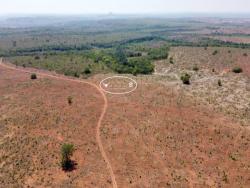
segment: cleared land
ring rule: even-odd
[[[250,33],[250,19],[228,18],[175,18],[171,19],[121,18],[94,20],[79,18],[55,18],[39,17],[37,18],[13,18],[0,23],[0,55],[21,69],[40,73],[37,80],[30,80],[31,74],[14,70],[10,70],[0,66],[0,187],[98,187],[128,188],[189,187],[200,188],[209,187],[248,188],[250,184],[250,49],[248,41]],[[138,86],[137,90],[127,95],[105,95],[96,88],[100,81],[117,73],[136,79]],[[76,162],[75,170],[69,172],[62,171],[60,164],[60,150],[63,143],[72,143],[77,147],[72,159]],[[184,85],[180,78],[185,72],[190,75],[190,85]],[[112,88],[123,86],[119,80],[112,80]],[[243,72],[238,74],[231,72],[234,67],[241,67]],[[73,104],[68,104],[68,97],[72,98]],[[61,74],[59,79],[49,75],[56,75]]]
[[[154,76],[141,76],[136,78],[139,85],[138,89],[130,95],[122,96],[107,95],[109,106],[106,113],[101,130],[101,138],[106,152],[115,174],[118,187],[247,187],[249,183],[249,160],[250,152],[249,143],[250,133],[248,127],[242,127],[240,123],[225,115],[203,105],[199,105],[190,97],[182,93],[171,86],[164,85],[156,80]],[[1,72],[1,141],[1,164],[2,170],[1,181],[2,185],[11,186],[20,186],[24,185],[50,187],[112,187],[112,182],[95,140],[95,127],[101,112],[102,99],[95,89],[77,84],[42,78],[32,82],[27,74],[0,68]],[[78,164],[75,170],[70,173],[63,172],[58,165],[60,145],[64,142],[74,143],[78,148],[73,158]],[[91,80],[97,84],[105,76],[97,75]],[[73,96],[73,105],[69,106],[67,102],[67,96]]]
[[[104,116],[102,97],[96,88],[87,85],[81,86],[83,84],[64,80],[49,79],[45,77],[31,82],[28,74],[14,70],[11,70],[1,67],[1,132],[2,136],[1,143],[1,165],[2,169],[1,184],[8,186],[57,186],[71,186],[73,179],[75,185],[82,186],[99,186],[108,184],[104,177],[108,175],[106,166],[98,147],[99,143],[95,140],[96,136],[96,125],[100,123],[100,116]],[[65,142],[74,143],[77,149],[74,159],[77,163],[76,170],[71,173],[65,173],[60,169],[59,158],[60,145]],[[68,95],[73,98],[73,104],[69,106],[67,100]],[[101,171],[103,166],[104,173],[97,175],[93,171]],[[78,178],[83,173],[87,173],[89,177],[82,178]],[[92,164],[91,160],[97,161]],[[88,153],[88,157],[83,154]],[[90,174],[94,174],[92,178]],[[91,166],[87,165],[89,162]]]
[[[204,105],[209,106],[216,112],[222,112],[227,115],[240,121],[242,125],[249,126],[250,124],[250,82],[250,55],[249,57],[250,51],[247,49],[221,48],[206,48],[175,47],[171,49],[169,56],[173,58],[174,65],[167,60],[163,60],[155,63],[156,67],[155,79],[159,82],[165,85],[171,85],[174,89],[187,95],[199,105],[200,103]],[[188,72],[191,76],[191,85],[184,88],[180,80],[181,74]],[[243,68],[243,73],[239,74],[232,73],[233,68],[238,66]],[[221,88],[218,84],[219,79],[222,84]],[[193,70],[195,66],[199,70]],[[216,51],[218,52],[214,55],[212,54]]]

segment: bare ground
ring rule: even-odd
[[[241,108],[249,93],[241,88],[247,75],[236,75],[229,73],[230,65],[216,66],[216,74],[210,70],[215,66],[209,64],[203,65],[198,60],[193,62],[189,53],[195,53],[198,49],[184,49],[181,51],[171,51],[176,63],[170,66],[168,62],[157,62],[157,71],[160,75],[135,77],[138,83],[138,89],[129,95],[121,96],[107,95],[109,106],[103,121],[101,131],[101,139],[115,174],[118,187],[234,187],[247,187],[250,183],[250,166],[249,162],[250,152],[250,133],[248,116],[243,116],[243,122],[239,117],[239,113],[235,111],[235,115],[226,112],[228,105],[237,108],[237,99]],[[101,112],[100,107],[102,100],[96,90],[87,86],[43,78],[33,81],[29,79],[29,75],[0,68],[0,109],[1,113],[0,120],[1,137],[0,144],[0,183],[6,187],[112,187],[112,182],[95,140],[95,127]],[[62,172],[58,163],[60,156],[60,145],[65,142],[75,143],[77,149],[73,159],[78,163],[75,170],[69,173]],[[214,100],[210,104],[205,97],[212,97],[217,100],[217,96],[224,92],[221,98],[232,94],[231,102],[223,102],[220,111]],[[183,86],[178,79],[182,71],[188,71],[193,74],[191,86]],[[197,63],[201,69],[199,73],[193,72],[187,62]],[[97,75],[89,80],[97,84],[101,80],[110,75]],[[223,88],[217,88],[215,80],[223,78]],[[73,96],[73,105],[69,106],[67,102],[67,96]],[[208,86],[215,92],[208,92]],[[215,49],[208,49],[210,54]],[[206,57],[206,52],[199,57]],[[185,60],[179,61],[178,56]],[[233,85],[237,89],[230,89]],[[220,58],[211,57],[215,60]]]

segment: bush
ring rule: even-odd
[[[243,71],[241,67],[235,67],[235,69],[234,67],[232,71],[235,73],[242,73]]]
[[[84,69],[84,74],[91,74],[91,72],[90,67],[89,69],[88,67]]]
[[[71,105],[73,103],[73,99],[70,95],[67,99],[68,100],[68,104]]]
[[[74,75],[74,77],[79,78],[80,76],[78,72],[75,72]]]
[[[74,145],[72,144],[63,144],[61,148],[61,166],[63,169],[64,170],[68,170],[72,169],[72,168],[74,165],[71,159],[72,156],[74,151]]]
[[[197,65],[196,64],[193,68],[193,70],[197,72],[199,69]]]
[[[37,54],[34,58],[35,60],[39,60],[40,58]]]
[[[248,56],[247,53],[244,53],[243,56],[246,57]]]
[[[211,54],[214,55],[218,54],[218,50],[216,50]]]
[[[190,80],[191,76],[187,73],[185,73],[185,74],[181,76],[181,81],[182,79],[183,84],[189,85],[190,84]]]
[[[170,61],[168,61],[172,64],[174,64],[174,62],[173,57],[170,57]]]
[[[31,73],[31,78],[32,80],[37,79],[37,76],[34,72],[32,75]]]
[[[222,84],[221,80],[218,80],[218,86],[220,86],[221,88]]]

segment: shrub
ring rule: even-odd
[[[34,58],[35,60],[39,60],[40,58],[37,54]]]
[[[226,173],[225,172],[224,170],[223,173],[223,179],[222,180],[226,183],[228,183],[229,179],[228,181],[228,177]]]
[[[34,72],[32,75],[31,73],[31,78],[32,80],[37,79],[37,76]]]
[[[218,86],[220,86],[221,88],[222,84],[221,80],[218,80]]]
[[[198,71],[199,69],[197,65],[196,64],[193,68],[194,71]]]
[[[248,56],[247,53],[244,53],[243,56],[247,57]]]
[[[89,69],[88,67],[84,69],[84,74],[91,74],[91,72],[90,67]]]
[[[218,54],[218,50],[216,50],[211,54],[214,55]]]
[[[241,67],[235,67],[235,69],[234,67],[232,71],[235,73],[242,73],[243,71]]]
[[[174,64],[173,57],[170,57],[170,63],[173,64]]]
[[[73,99],[70,95],[67,99],[68,100],[68,104],[71,105],[73,103]]]
[[[137,76],[138,71],[137,70],[136,66],[132,71],[132,74],[135,76]]]
[[[190,80],[191,76],[187,73],[185,73],[185,74],[181,76],[181,81],[182,79],[183,84],[189,85],[190,84]]]
[[[75,72],[74,75],[74,77],[79,78],[80,76],[78,72]]]
[[[72,156],[74,151],[74,145],[72,144],[63,144],[61,148],[61,166],[63,169],[64,170],[68,170],[72,169],[73,165],[74,165],[71,159]]]

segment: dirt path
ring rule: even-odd
[[[5,64],[2,63],[2,57],[0,60],[0,66],[4,67],[5,68],[22,72],[31,74],[34,73],[41,76],[48,77],[60,80],[62,80],[79,83],[87,84],[93,87],[98,90],[98,91],[101,95],[104,101],[104,104],[101,115],[100,115],[96,129],[96,140],[99,147],[99,149],[103,158],[105,161],[111,177],[113,188],[117,188],[117,184],[113,170],[108,158],[103,147],[102,140],[101,142],[100,132],[101,124],[106,112],[108,105],[108,103],[106,95],[104,93],[96,84],[89,82],[77,79],[73,79],[64,77],[57,75],[51,75],[46,73],[42,73],[37,71],[32,71],[26,70],[22,68],[13,67],[13,66]]]

